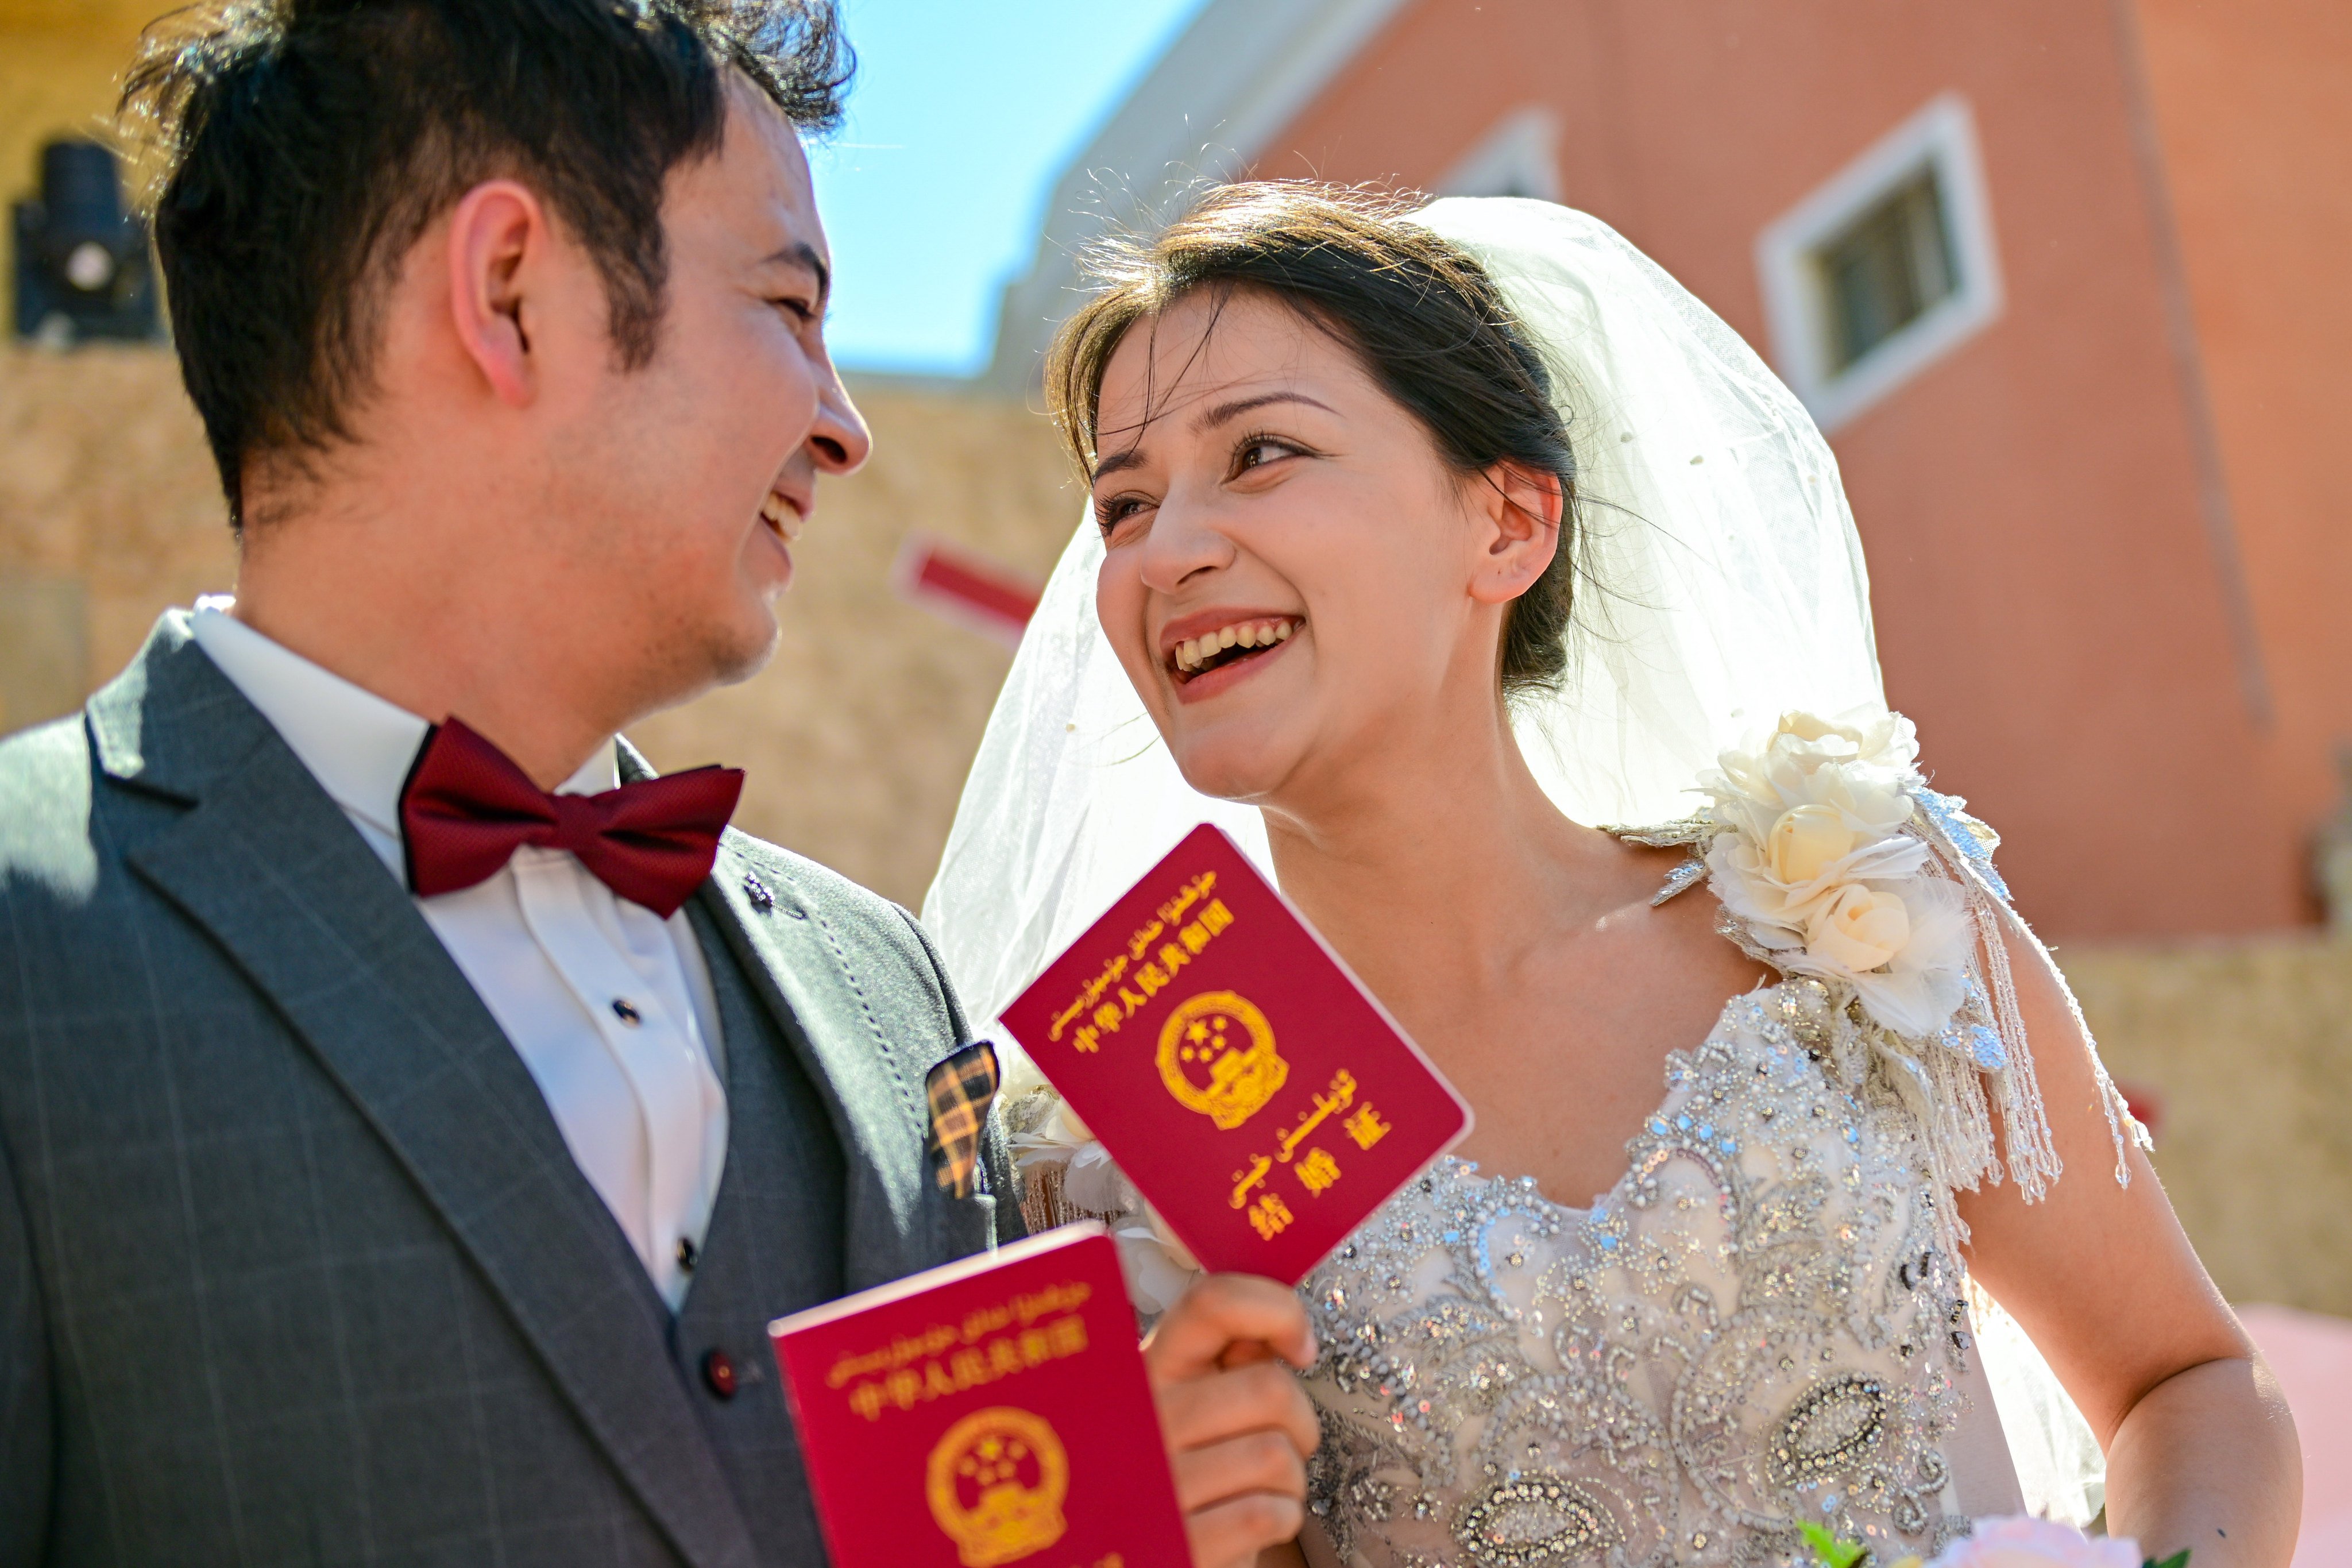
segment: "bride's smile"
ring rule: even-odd
[[[1291,638],[1305,624],[1302,618],[1287,615],[1265,616],[1213,610],[1191,615],[1160,629],[1164,662],[1172,668],[1181,700],[1198,700],[1231,683],[1211,680],[1213,676],[1242,667],[1261,668],[1265,658]]]
[[[1399,748],[1423,754],[1470,754],[1468,731],[1495,726],[1496,647],[1510,599],[1549,563],[1558,532],[1540,521],[1546,496],[1533,496],[1535,522],[1510,509],[1525,479],[1486,484],[1448,464],[1425,427],[1368,373],[1360,356],[1324,325],[1269,293],[1236,290],[1191,296],[1121,342],[1104,367],[1092,504],[1107,548],[1097,598],[1104,629],[1187,777],[1207,793],[1273,805],[1302,805],[1348,771],[1342,762]]]

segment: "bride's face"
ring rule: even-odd
[[[1345,779],[1349,769],[1428,740],[1430,714],[1463,701],[1493,703],[1500,606],[1475,588],[1482,568],[1480,510],[1419,423],[1378,386],[1353,352],[1277,300],[1244,290],[1219,299],[1200,292],[1128,331],[1107,367],[1098,410],[1094,510],[1108,549],[1097,584],[1097,611],[1109,639],[1189,782],[1210,795],[1269,804]]]

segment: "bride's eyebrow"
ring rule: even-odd
[[[1272,404],[1287,401],[1306,404],[1338,416],[1336,411],[1315,398],[1295,391],[1277,391],[1212,405],[1195,416],[1192,422],[1195,432],[1203,432],[1249,411]]]
[[[1129,468],[1142,466],[1145,460],[1139,444],[1099,458],[1089,476],[1089,484],[1097,483],[1105,477]]]
[[[1192,423],[1196,432],[1204,432],[1255,409],[1280,402],[1295,402],[1311,405],[1337,417],[1337,411],[1310,395],[1292,391],[1277,391],[1230,401],[1210,406],[1195,416]],[[1099,458],[1088,479],[1090,484],[1125,469],[1140,466],[1145,462],[1139,443]]]

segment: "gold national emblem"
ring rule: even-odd
[[[1176,1007],[1162,1026],[1157,1054],[1158,1069],[1173,1098],[1190,1109],[1210,1116],[1220,1130],[1234,1130],[1266,1104],[1285,1083],[1288,1068],[1276,1052],[1274,1034],[1264,1012],[1234,992],[1220,991],[1195,995]]]
[[[969,1414],[950,1428],[929,1454],[926,1477],[927,1501],[940,1528],[955,1542],[963,1568],[993,1568],[1039,1552],[1058,1541],[1067,1529],[1062,1508],[1068,1488],[1067,1455],[1050,1425],[1035,1413],[998,1405]]]

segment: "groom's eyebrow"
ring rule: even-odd
[[[763,258],[763,265],[781,265],[797,267],[808,272],[814,278],[820,310],[829,298],[831,272],[825,259],[807,241],[794,241]]]

